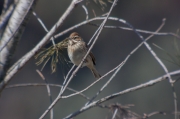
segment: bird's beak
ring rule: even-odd
[[[73,38],[68,38],[69,45],[74,45],[75,44],[72,39]]]

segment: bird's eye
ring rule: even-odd
[[[79,36],[75,36],[72,38],[76,41],[80,41],[81,40]]]
[[[74,39],[77,39],[79,37],[75,36]]]

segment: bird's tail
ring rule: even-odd
[[[91,71],[96,79],[99,79],[101,76],[98,72],[94,66],[91,70]]]

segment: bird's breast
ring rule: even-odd
[[[72,62],[73,63],[76,65],[79,65],[82,59],[85,55],[86,53],[82,47],[78,46],[68,46],[68,55],[70,59]]]

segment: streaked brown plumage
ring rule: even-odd
[[[81,63],[82,59],[86,54],[88,49],[85,42],[83,40],[79,35],[77,32],[72,32],[74,33],[71,33],[69,37],[68,48],[68,55],[72,63],[76,65],[77,66]],[[97,79],[101,77],[97,70],[96,71],[95,64],[95,58],[93,54],[92,53],[91,51],[88,56],[86,58],[83,64],[82,63],[82,67],[87,66],[92,72],[95,78]]]

